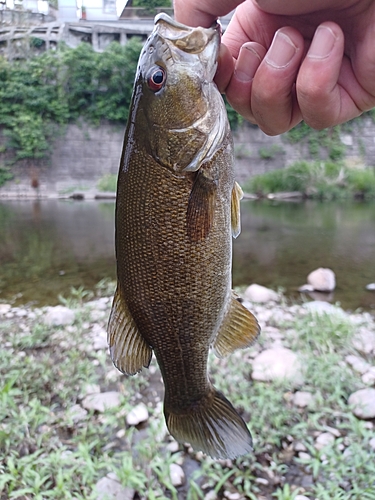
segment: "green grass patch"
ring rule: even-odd
[[[117,175],[111,174],[106,174],[98,181],[97,185],[97,189],[102,192],[116,192],[117,188]]]
[[[160,374],[155,361],[134,378],[116,374],[105,349],[95,351],[91,342],[94,325],[105,328],[109,313],[110,299],[105,309],[90,305],[90,301],[113,293],[113,283],[104,280],[92,291],[73,289],[70,296],[61,298],[62,303],[75,311],[75,323],[65,327],[47,327],[43,320],[46,311],[35,309],[26,316],[0,317],[2,340],[0,347],[0,499],[95,499],[95,483],[109,473],[115,473],[121,484],[135,490],[135,498],[203,500],[212,491],[220,500],[238,492],[244,499],[293,500],[299,494],[318,499],[375,500],[375,450],[369,445],[375,431],[371,423],[358,420],[347,407],[348,396],[363,385],[360,376],[345,363],[345,355],[353,353],[352,340],[359,326],[373,327],[366,315],[360,316],[361,322],[352,323],[346,315],[310,314],[302,306],[285,320],[270,319],[267,323],[283,335],[283,344],[299,354],[304,370],[304,382],[286,381],[262,382],[251,380],[253,349],[238,351],[225,360],[210,356],[210,376],[215,386],[226,395],[248,423],[254,439],[254,453],[232,460],[215,461],[180,445],[177,451],[168,451],[169,436],[166,432],[160,397]],[[121,406],[100,413],[91,411],[75,422],[69,412],[72,405],[81,404],[86,384],[98,384],[103,391],[115,390],[121,393]],[[126,415],[141,400],[148,406],[150,416],[148,422],[136,428],[127,426]],[[187,473],[187,484],[180,488],[172,485],[169,469],[172,463],[182,463]],[[338,434],[331,445],[321,450],[315,447],[316,434],[333,427]],[[305,408],[296,407],[292,401],[295,390],[309,391],[314,397],[314,403]],[[268,348],[270,343],[266,331],[254,349]],[[302,456],[294,449],[297,442],[307,451]],[[278,309],[288,312],[288,307],[284,302]],[[368,354],[367,361],[374,364],[375,359]]]
[[[343,163],[325,162],[319,161],[311,162],[301,161],[287,167],[255,176],[245,184],[244,189],[264,196],[270,193],[298,191],[302,192],[307,197],[319,199],[338,199],[350,197],[375,198],[375,170],[371,167],[348,167]]]

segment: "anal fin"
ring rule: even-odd
[[[260,333],[260,327],[257,320],[254,315],[237,300],[236,296],[233,291],[229,309],[222,323],[219,331],[214,341],[213,347],[215,354],[219,357],[224,357],[230,354],[237,349],[243,349],[251,346],[256,340]]]
[[[148,367],[151,361],[152,355],[152,349],[146,342],[139,331],[135,322],[122,295],[120,286],[118,284],[115,294],[113,302],[107,330],[107,337],[112,361],[116,368],[123,373],[129,375],[133,375],[139,372],[144,367]]]

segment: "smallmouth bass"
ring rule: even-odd
[[[237,299],[231,288],[232,235],[237,236],[240,231],[239,203],[242,193],[233,176],[233,144],[223,100],[213,81],[216,68],[221,33],[218,23],[210,28],[191,28],[178,23],[163,13],[155,18],[155,26],[140,55],[119,172],[116,207],[116,253],[118,282],[108,326],[108,342],[113,363],[123,373],[132,375],[149,366],[154,351],[165,384],[164,411],[167,426],[172,436],[179,442],[189,442],[195,450],[201,450],[215,458],[234,458],[252,450],[252,438],[246,424],[227,399],[210,384],[207,372],[208,353],[211,346],[219,357],[226,356],[236,349],[250,346],[259,335],[259,326],[255,318]]]

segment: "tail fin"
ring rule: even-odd
[[[166,407],[164,410],[167,426],[172,436],[178,441],[183,443],[188,441],[195,450],[200,450],[214,458],[228,458],[232,459],[252,451],[252,437],[245,423],[229,401],[218,391],[212,388],[208,395],[183,414],[169,412]]]

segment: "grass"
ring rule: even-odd
[[[106,174],[100,179],[99,180],[97,184],[97,189],[102,192],[116,192],[117,188],[117,175],[111,174]]]
[[[236,352],[227,359],[210,358],[210,374],[215,385],[227,395],[249,424],[254,440],[254,453],[235,460],[214,461],[182,445],[176,453],[168,450],[170,439],[166,431],[157,385],[160,376],[156,364],[134,377],[127,378],[115,372],[105,351],[93,351],[91,333],[94,322],[105,328],[109,310],[99,311],[87,302],[114,290],[104,281],[92,293],[80,288],[61,301],[76,311],[75,323],[66,327],[47,327],[43,322],[44,311],[37,309],[27,317],[0,318],[2,340],[0,351],[0,499],[95,499],[95,483],[112,471],[123,485],[133,489],[138,499],[174,499],[201,500],[212,489],[219,499],[237,492],[241,498],[264,500],[293,500],[299,494],[322,500],[375,500],[375,452],[369,444],[374,432],[373,426],[354,417],[347,407],[347,399],[351,392],[363,386],[360,377],[344,361],[346,355],[353,352],[352,339],[357,327],[344,315],[332,316],[307,313],[301,306],[284,320],[277,313],[269,323],[284,335],[283,344],[298,353],[303,362],[305,382],[298,386],[292,381],[258,382],[251,379],[252,352],[270,345],[266,327],[261,343],[249,350]],[[102,391],[115,390],[122,394],[121,406],[100,413],[90,411],[78,422],[73,420],[69,408],[80,402],[87,384],[99,384]],[[135,428],[126,425],[125,416],[141,400],[148,406],[150,417],[146,425]],[[187,485],[178,489],[171,483],[169,468],[172,463],[187,463]],[[316,435],[333,427],[339,434],[331,446],[318,450],[314,447]],[[309,391],[314,395],[314,404],[306,408],[298,408],[291,402],[295,390]],[[295,443],[300,443],[307,452],[301,456],[295,449]],[[368,325],[369,317],[358,315],[358,321]],[[286,312],[288,305],[276,306]]]
[[[287,167],[255,176],[244,186],[245,191],[254,192],[263,196],[271,193],[282,192],[301,191],[306,197],[321,199],[337,199],[349,197],[375,198],[375,170],[371,167],[351,167],[341,162],[336,163],[319,161],[311,162],[301,161]]]

